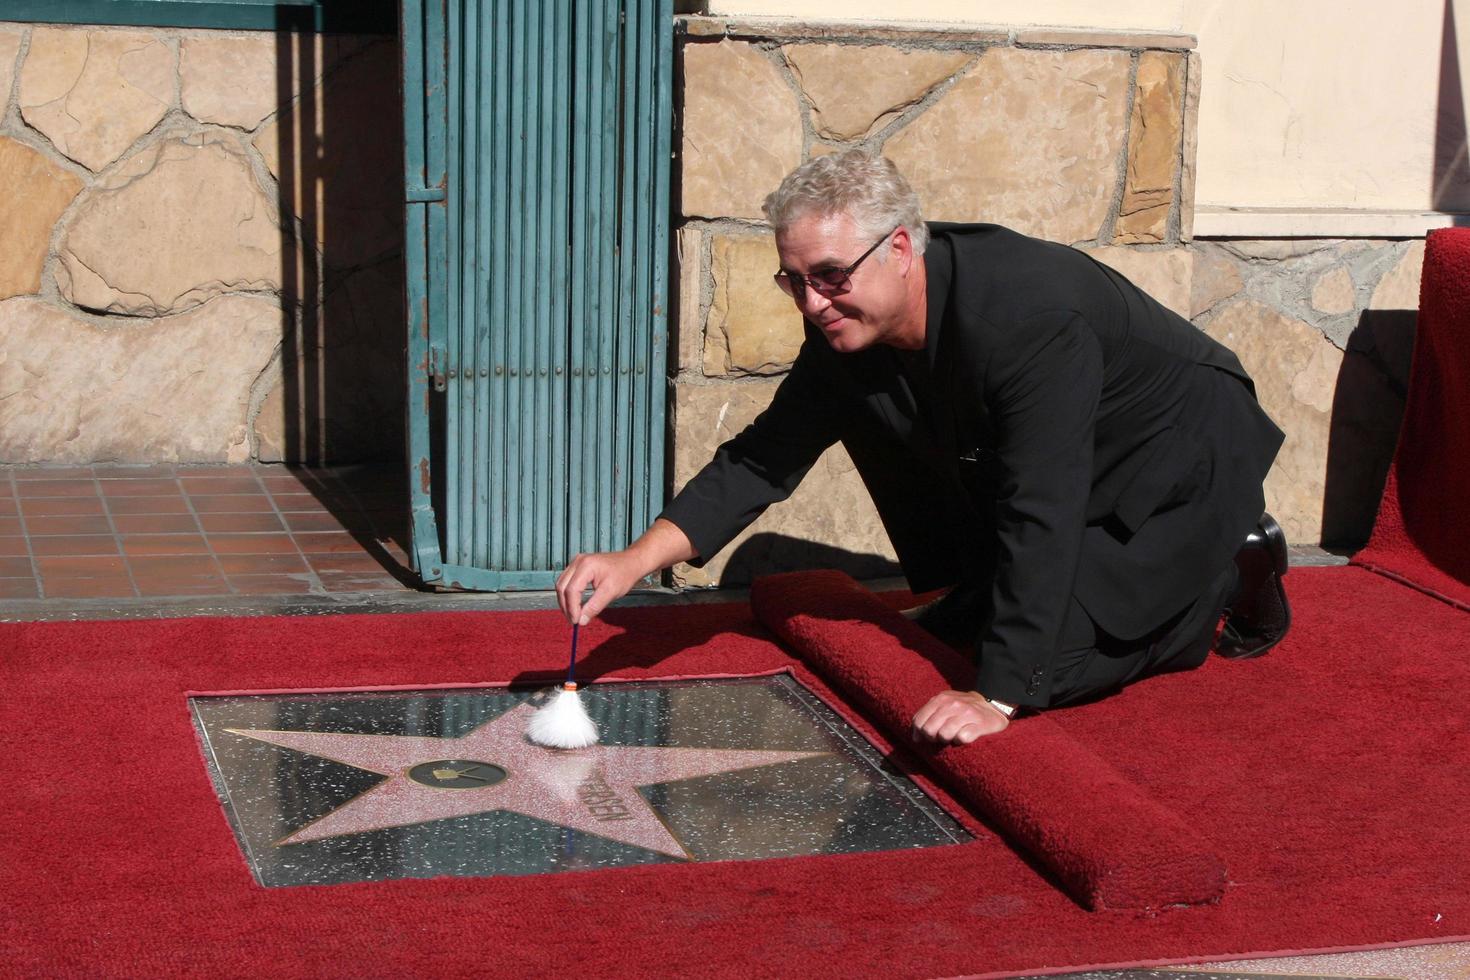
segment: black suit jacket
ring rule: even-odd
[[[998,225],[930,224],[926,350],[910,357],[885,346],[839,355],[809,323],[805,342],[768,408],[684,487],[662,514],[688,534],[702,561],[716,553],[772,503],[788,496],[820,454],[837,440],[849,448],[916,592],[976,576],[990,585],[992,616],[980,639],[977,689],[992,698],[1040,707],[1048,703],[1060,628],[1073,596],[1104,631],[1123,640],[1145,635],[1191,603],[1223,569],[1263,510],[1262,481],[1284,437],[1255,401],[1253,383],[1232,353],[1083,252],[1017,234]]]

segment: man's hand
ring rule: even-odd
[[[619,551],[576,555],[560,575],[555,585],[559,606],[570,622],[586,625],[612,602],[626,594],[640,579],[677,562],[690,560],[697,555],[692,544],[680,528],[664,518],[657,518],[649,529],[627,548]],[[588,587],[595,589],[593,595],[583,604],[583,594]]]
[[[559,606],[570,622],[585,625],[598,615],[608,604],[625,595],[646,573],[641,562],[627,551],[578,554],[562,572],[555,585]],[[594,590],[590,598],[583,604],[584,591],[590,587]]]
[[[1009,720],[1002,712],[993,706],[979,692],[950,690],[942,692],[929,700],[914,716],[912,724],[912,736],[915,741],[928,741],[955,744],[968,744],[983,736],[1000,732],[1008,726]]]

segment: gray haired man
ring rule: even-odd
[[[681,560],[702,564],[773,503],[787,498],[824,449],[841,441],[869,489],[913,591],[952,587],[943,598],[913,614],[931,633],[977,654],[976,683],[970,691],[937,691],[913,719],[915,738],[963,743],[1004,730],[1017,709],[1039,710],[1105,695],[1139,678],[1203,664],[1224,614],[1219,653],[1238,657],[1260,655],[1281,639],[1288,626],[1285,539],[1264,509],[1262,482],[1284,437],[1255,401],[1253,384],[1235,356],[1116,273],[1077,250],[1020,235],[997,225],[924,223],[915,193],[889,160],[857,150],[813,160],[794,170],[764,202],[781,261],[774,278],[805,318],[806,341],[768,408],[684,487],[646,533],[624,551],[576,556],[557,581],[560,606],[570,618],[585,623],[644,576]]]

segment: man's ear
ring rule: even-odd
[[[905,275],[912,269],[914,257],[913,242],[906,226],[900,225],[893,234],[890,243],[890,249],[899,259],[901,263],[900,272]]]

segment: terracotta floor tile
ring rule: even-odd
[[[270,499],[263,494],[230,494],[227,495],[191,496],[189,502],[198,514],[213,513],[266,513],[274,511]]]
[[[92,497],[60,498],[28,498],[20,500],[20,511],[25,517],[38,516],[101,514],[106,513],[101,497]]]
[[[48,580],[60,577],[118,577],[126,574],[126,565],[122,556],[89,556],[85,557],[37,557],[36,564],[43,578]]]
[[[17,496],[23,499],[42,497],[63,497],[67,498],[86,497],[95,497],[98,491],[96,485],[89,475],[86,479],[43,479],[19,481],[15,484]]]
[[[103,496],[109,498],[117,497],[166,496],[179,494],[178,481],[171,479],[106,479],[98,481]]]
[[[111,519],[118,534],[199,534],[199,523],[193,515],[186,513],[179,514],[114,514]]]
[[[6,515],[0,517],[0,536],[21,535],[24,531],[19,517]]]
[[[386,571],[380,561],[370,553],[364,552],[306,554],[305,558],[312,568],[319,573],[323,572],[382,573]]]
[[[122,536],[122,551],[128,555],[196,555],[209,553],[209,547],[204,537],[199,534],[130,534]]]
[[[258,468],[243,464],[203,464],[199,465],[181,465],[177,467],[177,472],[180,477],[213,477],[234,478],[254,472]]]
[[[28,556],[30,552],[25,538],[18,536],[5,536],[0,538],[0,556],[6,557],[23,556]]]
[[[367,546],[352,535],[344,532],[304,532],[293,535],[302,553],[324,554],[329,553],[346,553],[363,552]]]
[[[0,557],[0,577],[10,578],[11,577],[32,576],[34,572],[30,557],[23,555],[18,556],[6,556]]]
[[[231,587],[241,594],[248,595],[296,594],[306,594],[314,591],[319,587],[308,575],[268,574],[241,574],[230,576],[228,580]]]
[[[281,514],[292,532],[344,532],[350,529],[366,530],[369,524],[362,515],[343,515],[322,511],[292,511]]]
[[[76,535],[72,536],[53,536],[31,537],[32,552],[37,556],[69,556],[114,555],[118,553],[117,540],[110,535]]]
[[[94,464],[92,468],[93,475],[100,480],[131,479],[173,479],[176,474],[176,465],[169,463],[156,464],[135,465],[121,464]]]
[[[256,533],[252,534],[210,534],[209,542],[216,554],[252,554],[257,555],[280,554],[298,554],[297,546],[289,534],[282,533]]]
[[[234,555],[218,555],[219,565],[226,574],[232,577],[243,574],[286,573],[307,573],[307,567],[303,559],[297,554],[259,555]]]
[[[301,493],[310,492],[319,485],[309,478],[300,478],[288,473],[276,475],[258,471],[258,481],[273,493]]]
[[[91,481],[94,476],[91,465],[78,467],[43,467],[27,468],[19,467],[10,469],[9,473],[17,483],[25,482],[67,480],[80,480]]]
[[[44,578],[43,587],[47,598],[86,598],[132,597],[137,594],[128,578],[115,577],[97,578],[76,577]]]
[[[0,578],[0,600],[7,599],[32,599],[40,597],[37,584],[33,578],[27,577],[25,578]]]
[[[136,580],[137,591],[142,596],[151,597],[215,595],[223,596],[234,594],[224,576],[209,577],[159,578],[141,578]]]
[[[164,496],[151,495],[132,497],[107,497],[107,511],[114,515],[186,515],[190,513],[189,503],[182,495]],[[28,517],[31,511],[27,509],[26,513]]]
[[[219,576],[222,572],[212,555],[177,555],[147,555],[129,556],[126,561],[136,579],[140,582],[145,578],[157,577],[172,579],[211,576]]]
[[[330,513],[332,504],[349,509],[356,509],[350,501],[345,501],[338,497],[329,497],[324,501],[316,495],[308,492],[295,492],[291,493],[271,493],[276,508],[283,512],[294,512],[313,511]]]
[[[323,586],[329,592],[395,591],[406,590],[406,586],[386,574],[374,575],[363,573],[344,573],[325,572],[317,574]]]
[[[194,476],[183,472],[178,479],[187,494],[194,495],[235,494],[244,493],[263,493],[263,489],[253,475],[213,476]]]
[[[252,513],[242,514],[220,513],[206,513],[199,516],[199,523],[207,534],[237,532],[281,532],[286,529],[280,518],[273,513]]]
[[[67,515],[65,516],[30,516],[26,518],[25,529],[31,536],[88,534],[95,535],[111,535],[113,530],[108,518],[102,515]]]

